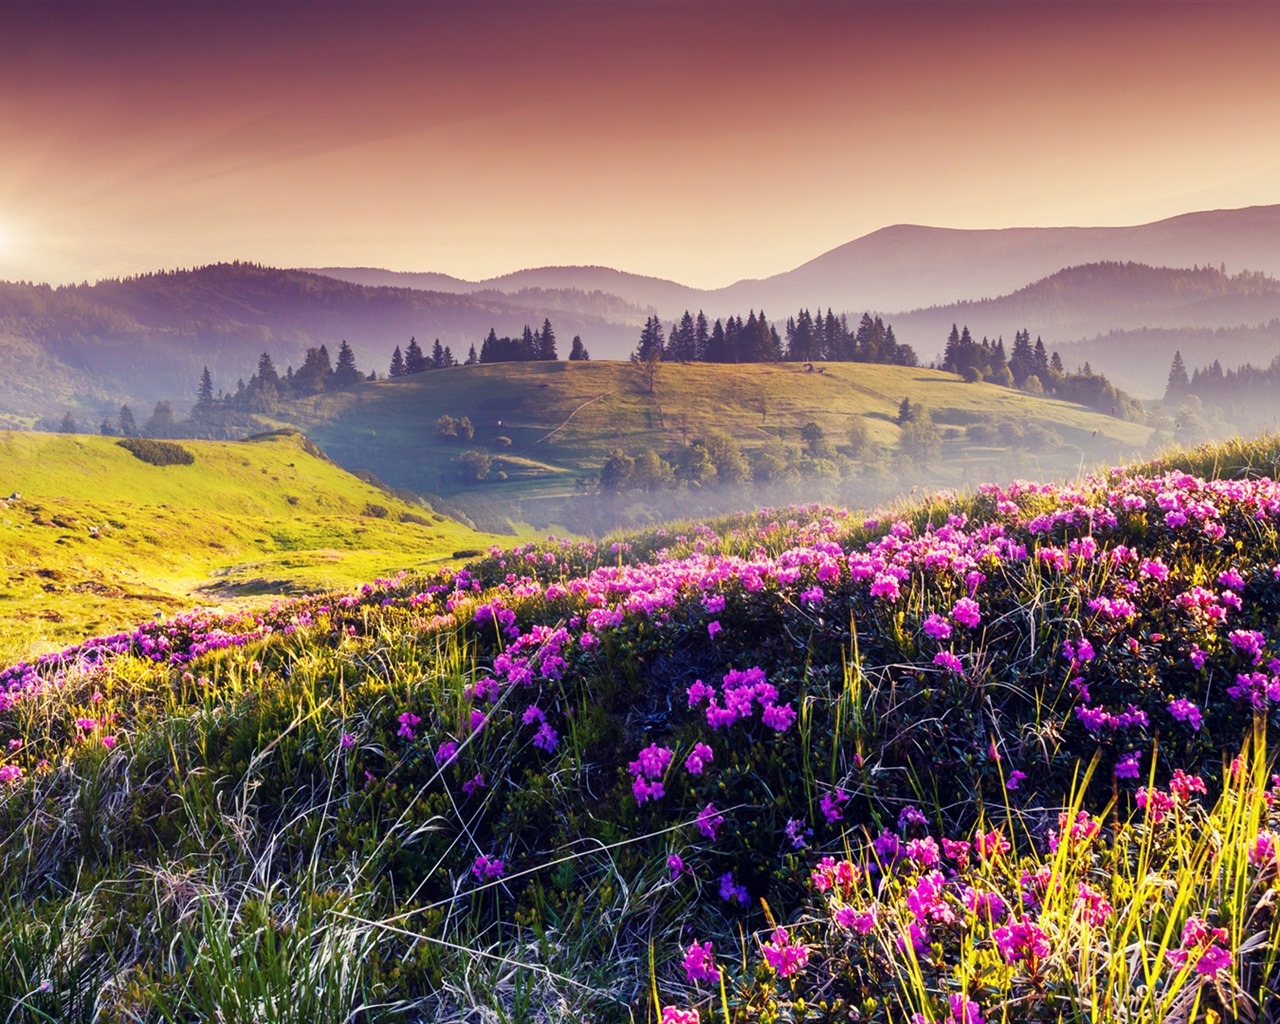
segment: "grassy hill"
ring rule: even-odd
[[[491,553],[461,568],[282,603],[254,614],[180,616],[0,671],[0,1000],[28,1019],[69,1021],[534,1022],[1054,1024],[1270,1020],[1280,995],[1280,794],[1273,745],[1280,726],[1280,484],[1280,445],[1273,439],[1179,455],[1061,486],[1021,483],[914,502],[869,518],[815,505],[678,524],[600,544],[548,541]]]
[[[943,451],[927,480],[948,487],[999,474],[1009,451],[966,441],[964,427],[984,418],[1045,426],[1062,436],[1063,446],[1021,458],[1016,468],[1024,474],[1061,474],[1140,450],[1151,435],[1149,429],[1077,406],[986,384],[965,384],[952,374],[924,369],[865,364],[825,364],[823,373],[805,372],[802,364],[662,364],[650,395],[639,367],[629,362],[559,362],[465,366],[363,385],[288,405],[283,413],[347,467],[365,466],[393,485],[474,501],[526,501],[524,518],[538,520],[527,499],[571,495],[579,478],[595,475],[612,449],[665,451],[715,428],[730,433],[750,457],[786,444],[799,445],[801,427],[816,421],[839,448],[856,421],[883,455],[896,447],[901,431],[895,420],[903,397],[928,408],[943,434]],[[486,447],[496,458],[490,480],[464,485],[456,473],[456,455],[471,446]],[[473,442],[442,441],[435,436],[435,422],[440,415],[467,416],[477,428]]]
[[[0,504],[0,650],[9,657],[62,644],[75,637],[122,627],[160,611],[167,613],[197,604],[215,605],[243,597],[311,591],[439,563],[460,549],[478,549],[491,540],[419,504],[410,505],[343,471],[298,434],[280,433],[241,442],[182,442],[195,458],[191,465],[150,466],[108,438],[0,431],[0,494],[17,494]]]

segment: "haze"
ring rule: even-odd
[[[529,3],[118,4],[9,3],[0,10],[0,278],[66,282],[238,258],[281,266],[364,265],[483,278],[527,266],[598,263],[707,288],[786,270],[857,236],[898,221],[960,227],[1137,223],[1195,209],[1275,202],[1280,189],[1280,133],[1274,129],[1280,6],[1262,3],[1047,3],[599,4]]]

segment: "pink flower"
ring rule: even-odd
[[[1175,720],[1187,723],[1195,731],[1199,731],[1202,724],[1202,713],[1199,707],[1193,702],[1185,698],[1178,698],[1169,703],[1167,710]]]
[[[952,634],[952,628],[949,622],[941,616],[935,613],[929,615],[922,627],[924,632],[933,639],[940,641],[949,639]]]
[[[732,870],[721,876],[719,880],[719,890],[720,898],[725,902],[735,901],[741,906],[747,905],[750,900],[749,894],[745,886],[736,883]]]
[[[681,874],[687,870],[683,860],[678,854],[673,853],[668,856],[667,861],[667,866],[670,872],[671,881],[677,880]]]
[[[963,675],[963,664],[960,658],[948,651],[938,651],[933,658],[933,663],[959,675]]]
[[[1037,960],[1042,959],[1050,953],[1050,946],[1047,937],[1037,924],[1025,920],[1001,926],[993,930],[992,936],[1003,959],[1010,964],[1025,960],[1032,964]]]
[[[1026,773],[1020,770],[1014,770],[1010,774],[1006,783],[1006,789],[1013,791],[1018,789],[1021,783],[1028,777]]]
[[[1140,767],[1141,751],[1132,751],[1120,758],[1115,767],[1113,772],[1116,779],[1131,779],[1140,777]]]
[[[788,705],[768,705],[763,710],[761,720],[767,726],[779,732],[784,732],[796,721],[797,713]]]
[[[810,953],[804,945],[791,942],[785,929],[777,927],[772,934],[771,941],[762,943],[762,951],[766,961],[782,977],[789,977],[799,972],[806,964]]]
[[[708,623],[707,630],[709,638],[714,640],[718,634],[723,630],[721,624],[717,619]]]
[[[952,618],[958,623],[969,628],[976,627],[981,620],[980,604],[970,597],[961,597],[954,605],[952,611]]]
[[[690,775],[702,775],[705,765],[713,760],[713,749],[704,743],[697,741],[692,752],[686,757],[685,768]]]
[[[699,1024],[699,1014],[695,1009],[681,1010],[674,1006],[665,1006],[662,1010],[662,1016],[660,1024]]]
[[[715,963],[711,940],[701,944],[695,941],[687,949],[684,957],[683,964],[687,979],[690,984],[702,982],[715,983],[720,981],[721,972]]]
[[[478,773],[463,783],[462,788],[465,795],[469,797],[486,787],[486,782],[483,774]]]
[[[870,591],[872,597],[882,598],[890,602],[896,601],[900,595],[899,584],[896,577],[884,573],[876,576],[872,584]]]

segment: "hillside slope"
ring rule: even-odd
[[[927,406],[944,430],[945,451],[938,468],[954,485],[977,479],[992,453],[963,441],[963,427],[985,417],[1040,424],[1059,433],[1066,445],[1039,457],[1046,472],[1074,471],[1082,460],[1138,450],[1149,439],[1149,429],[1074,405],[985,384],[963,384],[957,376],[932,370],[857,363],[827,364],[823,373],[806,372],[801,364],[661,364],[650,395],[639,367],[629,362],[515,363],[461,367],[373,383],[288,404],[280,414],[312,436],[344,466],[368,468],[388,482],[418,491],[500,499],[572,493],[580,476],[593,476],[615,447],[634,454],[648,448],[662,452],[719,429],[730,434],[749,455],[800,441],[800,429],[816,421],[839,446],[855,421],[865,427],[870,442],[888,452],[902,434],[895,420],[902,398]],[[455,461],[461,450],[485,446],[495,458],[492,477],[477,485],[459,481]],[[468,417],[477,428],[473,441],[442,441],[434,432],[438,417]]]
[[[0,652],[10,655],[60,645],[72,637],[123,626],[156,613],[254,596],[300,592],[344,585],[402,569],[435,565],[462,549],[475,550],[493,541],[421,505],[410,505],[344,472],[300,436],[280,433],[243,442],[182,442],[195,459],[191,465],[150,466],[106,437],[0,432],[0,493],[14,495],[0,503]]]

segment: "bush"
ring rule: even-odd
[[[148,439],[126,438],[116,443],[142,461],[155,466],[180,465],[192,465],[195,460],[194,454],[181,445],[172,442]]]

